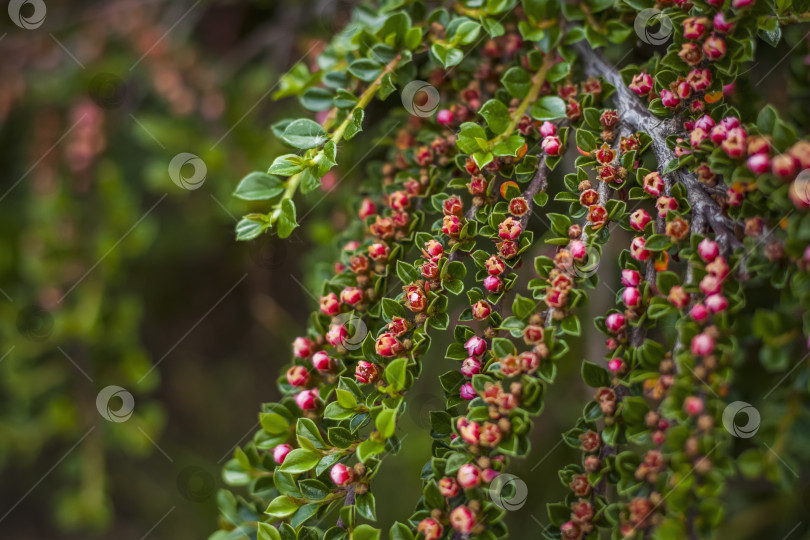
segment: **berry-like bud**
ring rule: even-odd
[[[287,382],[292,386],[301,387],[305,386],[309,381],[310,375],[306,368],[302,366],[293,366],[287,370],[286,376]]]
[[[308,410],[312,410],[316,408],[316,401],[319,395],[317,389],[311,389],[302,391],[294,395],[294,399],[299,408],[305,411]]]
[[[460,397],[466,400],[471,400],[475,398],[477,394],[471,383],[466,383],[461,386],[459,393]]]
[[[377,365],[363,360],[359,360],[356,366],[355,373],[355,378],[359,383],[364,384],[374,383],[379,377],[379,370]]]
[[[480,373],[480,362],[476,359],[472,357],[468,357],[462,362],[461,373],[466,377],[471,377],[476,374]]]
[[[342,486],[346,485],[352,481],[354,476],[354,470],[341,463],[336,463],[330,471],[330,479],[338,486]]]
[[[274,461],[280,465],[283,463],[287,455],[292,451],[292,447],[287,444],[280,444],[273,449],[273,455]]]
[[[301,358],[305,358],[309,357],[312,353],[312,348],[314,347],[314,343],[309,339],[305,337],[299,337],[294,340],[293,345],[293,353],[295,357]]]

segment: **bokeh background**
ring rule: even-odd
[[[321,280],[339,249],[335,235],[352,219],[341,191],[309,195],[311,202],[328,195],[330,204],[315,205],[305,221],[286,242],[266,235],[249,244],[234,242],[233,225],[251,206],[230,197],[240,177],[265,168],[282,149],[268,128],[275,120],[306,113],[294,99],[273,100],[283,89],[278,76],[297,65],[314,62],[323,41],[343,26],[355,2],[242,0],[212,2],[207,0],[13,1],[0,17],[0,457],[0,539],[103,538],[125,540],[205,538],[217,528],[216,495],[224,485],[220,468],[255,430],[260,403],[278,398],[275,379],[288,358],[289,342],[303,330]],[[565,495],[555,471],[577,457],[559,438],[580,414],[572,407],[559,405],[578,393],[585,404],[591,392],[579,382],[579,363],[563,366],[535,430],[532,455],[512,471],[528,484],[528,502],[508,517],[518,539],[540,537],[546,503]],[[438,355],[428,360],[405,421],[404,452],[387,461],[375,484],[381,525],[407,518],[420,494],[419,471],[429,456],[428,411],[443,404],[436,377],[453,366]],[[601,357],[603,340],[590,333],[571,357]],[[580,318],[604,312],[612,302],[612,294],[600,294]],[[754,521],[766,524],[781,517],[773,507]],[[612,264],[600,270],[605,283],[616,283]],[[343,162],[351,165],[366,152],[362,145]],[[614,261],[618,254],[607,251],[602,257]]]

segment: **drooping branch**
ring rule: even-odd
[[[652,138],[652,149],[660,166],[664,166],[676,157],[666,142],[667,137],[680,131],[678,118],[659,119],[650,112],[644,104],[624,83],[618,70],[607,61],[602,54],[592,49],[583,41],[574,46],[580,54],[586,75],[598,77],[602,77],[617,89],[614,98],[622,123],[637,131],[645,131]],[[719,204],[708,194],[695,175],[682,170],[678,170],[668,174],[686,187],[688,200],[692,209],[694,225],[700,225],[703,221],[707,222],[715,233],[722,250],[726,252],[741,245],[735,234],[736,222],[724,214]]]

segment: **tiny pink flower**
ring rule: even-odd
[[[760,153],[752,155],[748,158],[746,163],[749,169],[755,174],[764,174],[770,170],[770,159],[767,154]]]
[[[466,383],[461,386],[459,396],[466,400],[471,400],[475,398],[477,394],[473,387],[471,383]]]
[[[487,345],[485,340],[477,336],[473,336],[467,340],[464,346],[470,356],[479,356],[484,353],[487,349]]]
[[[313,367],[319,371],[329,371],[332,367],[332,360],[325,351],[320,351],[313,354],[312,361]]]
[[[630,223],[633,229],[639,231],[643,231],[646,226],[651,220],[650,214],[643,209],[638,209],[631,214],[630,219]]]
[[[625,326],[625,317],[620,313],[612,313],[607,316],[606,321],[607,330],[614,334],[619,333]]]
[[[476,374],[480,373],[480,362],[476,359],[472,357],[468,357],[462,362],[461,373],[466,377],[471,377]]]
[[[543,139],[541,146],[543,151],[552,156],[558,156],[561,152],[561,142],[559,138],[555,136],[548,136]]]
[[[696,416],[702,413],[704,409],[704,404],[702,399],[698,397],[694,396],[688,396],[684,401],[684,411],[690,416]]]
[[[568,248],[573,258],[578,261],[581,261],[587,258],[587,252],[585,244],[579,240],[573,240],[568,244]]]
[[[460,467],[457,474],[457,480],[459,485],[464,489],[468,489],[474,487],[479,484],[480,478],[479,480],[480,471],[477,466],[467,463]]]
[[[295,357],[301,358],[305,358],[309,357],[312,353],[312,348],[314,347],[314,343],[309,339],[305,337],[299,337],[294,340],[293,345],[293,352]]]
[[[612,359],[608,362],[608,369],[613,373],[619,373],[623,368],[624,364],[621,358],[616,357]]]
[[[651,257],[652,252],[643,248],[646,244],[646,239],[643,237],[637,237],[633,239],[630,249],[631,255],[635,260],[641,261],[645,261]]]
[[[641,303],[641,295],[638,289],[634,287],[628,287],[623,290],[622,294],[622,298],[624,303],[628,308],[633,309],[640,307]]]
[[[288,444],[280,444],[273,449],[273,457],[275,462],[282,465],[287,455],[292,451],[292,447]]]
[[[715,345],[714,340],[709,334],[703,333],[697,335],[692,339],[691,346],[691,352],[696,356],[705,356],[712,353]]]
[[[690,312],[691,317],[697,322],[700,323],[704,322],[709,317],[709,312],[706,306],[702,303],[698,303],[693,306]]]
[[[448,125],[452,123],[454,119],[453,113],[448,109],[441,109],[437,114],[437,122],[441,125]]]
[[[719,254],[719,245],[715,242],[705,237],[698,245],[698,252],[701,258],[706,262],[710,262],[714,260]]]
[[[349,483],[353,480],[354,472],[351,468],[341,463],[338,463],[334,465],[330,471],[330,479],[338,486],[343,486]]]
[[[557,130],[556,126],[552,123],[548,121],[544,121],[540,128],[540,133],[543,138],[556,135]]]
[[[454,478],[450,477],[443,477],[438,484],[439,490],[442,495],[447,498],[452,498],[457,496],[460,492],[460,488],[458,484]]]
[[[637,270],[629,269],[624,269],[621,273],[621,281],[624,286],[629,287],[637,287],[640,283],[641,279],[641,275]]]
[[[317,389],[311,389],[302,391],[294,395],[294,399],[299,408],[305,411],[315,409],[316,405],[316,400],[319,394]]]
[[[286,374],[287,381],[290,385],[298,387],[306,386],[308,382],[310,377],[309,373],[305,367],[301,366],[294,366],[289,368]]]
[[[484,287],[490,292],[494,293],[500,291],[502,286],[502,282],[500,278],[496,276],[487,276],[484,280]]]
[[[707,309],[712,313],[718,313],[722,312],[726,310],[728,306],[728,301],[725,297],[720,294],[713,294],[708,296],[705,301]]]

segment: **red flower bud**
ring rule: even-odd
[[[355,373],[355,377],[358,382],[362,384],[367,384],[374,383],[379,377],[379,368],[374,364],[363,360],[359,360],[356,366]]]
[[[280,444],[273,449],[273,455],[274,461],[280,465],[283,463],[287,455],[292,451],[292,447],[287,444]]]

